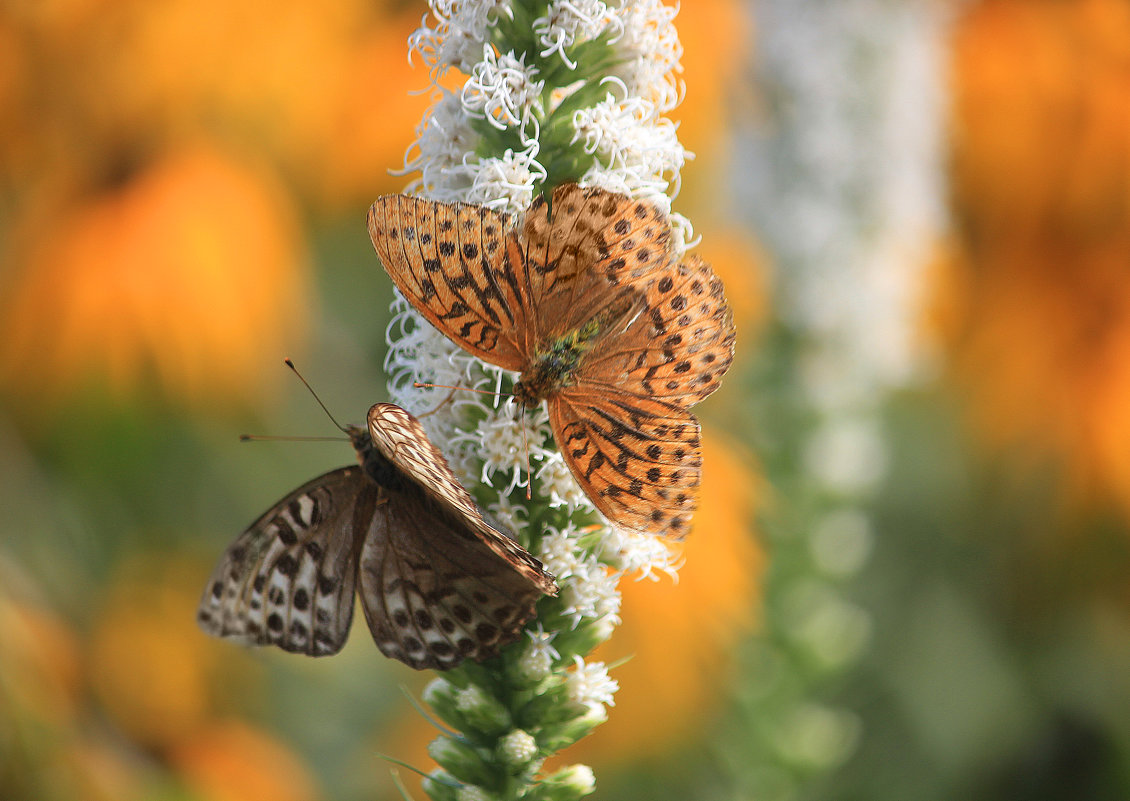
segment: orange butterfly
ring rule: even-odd
[[[368,229],[382,265],[407,299],[439,330],[477,358],[522,375],[512,390],[517,401],[528,408],[546,400],[552,431],[572,473],[595,505],[612,523],[625,528],[682,537],[696,507],[701,468],[700,425],[688,408],[714,392],[732,362],[735,331],[721,282],[705,261],[693,256],[676,263],[670,248],[670,225],[665,213],[649,202],[569,183],[554,190],[551,206],[539,197],[519,219],[476,205],[429,201],[402,195],[380,197],[369,210]]]

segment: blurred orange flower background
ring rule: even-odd
[[[219,397],[237,405],[262,401],[264,367],[305,342],[311,278],[307,252],[307,218],[350,210],[401,183],[387,171],[398,166],[429,98],[408,92],[425,81],[407,65],[405,41],[423,11],[344,0],[313,7],[303,2],[263,3],[245,0],[237,3],[54,2],[10,5],[0,12],[0,41],[7,41],[0,70],[0,119],[7,123],[0,147],[0,223],[6,228],[0,332],[0,384],[34,406],[100,385],[119,397],[150,387],[188,406]]]
[[[959,238],[959,258],[950,266],[948,335],[955,378],[969,390],[976,423],[988,442],[1023,454],[1032,466],[1060,465],[1066,497],[1078,502],[1115,502],[1130,514],[1130,251],[1130,6],[1119,0],[998,0],[973,5],[957,22],[953,53],[953,191]]]

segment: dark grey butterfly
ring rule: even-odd
[[[343,647],[351,624],[355,588],[374,640],[384,654],[416,668],[450,669],[466,658],[479,661],[494,655],[499,647],[517,638],[541,594],[557,595],[556,582],[543,566],[511,537],[489,524],[469,494],[458,482],[440,451],[430,442],[416,418],[395,404],[378,403],[369,410],[367,430],[353,425],[346,428],[362,464],[325,473],[289,494],[242,533],[224,554],[208,582],[197,614],[204,632],[254,645],[273,644],[286,650],[316,656],[334,654]]]

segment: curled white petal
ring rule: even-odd
[[[481,52],[482,45],[488,40],[490,27],[500,14],[512,16],[509,0],[433,0],[430,4],[435,27],[429,27],[426,23],[409,37],[410,53],[418,53],[425,64],[431,69],[434,82],[449,68],[453,66],[466,73],[470,72]]]
[[[536,119],[545,115],[540,101],[545,82],[536,79],[538,71],[536,67],[525,64],[525,56],[515,57],[514,53],[497,54],[493,46],[486,44],[483,48],[482,60],[474,65],[461,93],[463,107],[471,117],[483,119],[498,130],[517,127],[524,129],[529,125],[536,125]]]
[[[684,83],[677,77],[682,70],[680,62],[683,52],[673,21],[679,8],[666,5],[660,0],[637,0],[626,4],[622,12],[622,32],[615,43],[623,59],[616,71],[631,94],[648,101],[663,113],[673,109],[682,101]]]
[[[546,179],[546,170],[537,160],[537,141],[523,151],[506,150],[499,158],[487,158],[470,161],[464,167],[470,179],[470,185],[465,194],[466,201],[485,205],[496,210],[519,214],[532,202],[535,186]]]
[[[570,69],[577,69],[577,65],[568,55],[566,51],[577,43],[594,39],[609,28],[613,38],[619,38],[623,24],[622,17],[601,0],[553,0],[549,4],[545,15],[534,21],[533,28],[543,49],[539,55],[547,57],[557,54]]]
[[[561,595],[565,614],[571,617],[575,626],[585,619],[604,620],[618,626],[621,596],[617,586],[618,574],[599,561],[594,556],[586,555],[583,559],[579,559],[571,569],[572,574],[565,582]]]
[[[547,495],[550,507],[563,507],[571,512],[577,509],[593,510],[593,506],[565,463],[563,456],[555,451],[549,454],[536,474],[539,489],[543,495]]]

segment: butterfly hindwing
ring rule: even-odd
[[[557,402],[549,404],[550,423],[567,465],[596,508],[613,522],[625,528],[681,538],[686,535],[696,506],[702,465],[699,422],[689,411],[673,404],[631,395],[622,391],[579,385],[561,393]]]
[[[374,502],[377,489],[364,477],[360,467],[344,467],[320,476],[289,494],[245,530],[225,552],[207,584],[198,612],[198,622],[207,633],[255,645],[274,644],[288,651],[318,656],[336,653],[345,644],[352,617],[357,558],[358,519],[364,519],[364,506]]]
[[[420,493],[402,492],[390,494],[364,542],[360,563],[359,587],[363,610],[374,640],[382,652],[415,668],[449,669],[467,658],[478,661],[494,656],[500,646],[517,638],[525,621],[533,615],[535,603],[544,590],[486,547],[471,528]]]

